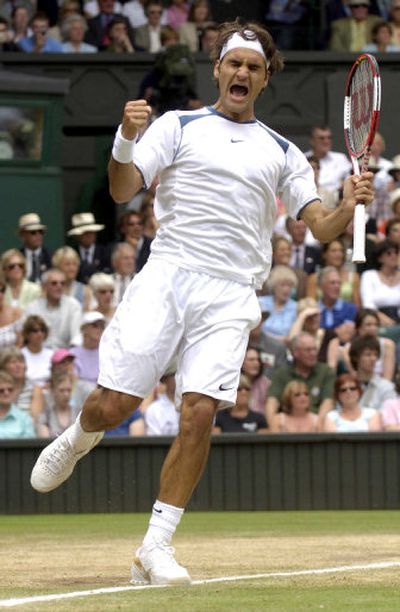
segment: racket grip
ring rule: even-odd
[[[355,263],[363,263],[366,261],[365,252],[366,228],[366,219],[365,206],[362,204],[356,204],[354,212],[354,218],[353,241],[353,254],[352,261]]]

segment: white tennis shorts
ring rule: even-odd
[[[177,400],[181,399],[183,392],[197,392],[219,399],[226,407],[235,403],[240,371],[247,345],[249,332],[260,322],[260,308],[253,288],[234,281],[212,277],[207,274],[184,269],[162,260],[152,259],[131,282],[113,318],[103,334],[100,345],[100,371],[98,382],[101,386],[139,397],[147,396],[160,379],[173,359],[177,358]]]

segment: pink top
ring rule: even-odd
[[[178,30],[181,25],[187,22],[188,17],[189,5],[186,3],[182,5],[183,11],[181,8],[177,8],[175,5],[171,5],[167,10],[167,24],[176,30]]]
[[[384,402],[380,413],[383,426],[396,425],[400,425],[400,397],[393,399],[388,399]]]

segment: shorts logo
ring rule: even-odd
[[[222,384],[220,384],[219,389],[219,390],[223,391],[227,391],[232,389],[234,388],[233,386],[229,386]]]

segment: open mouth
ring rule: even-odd
[[[232,85],[230,88],[230,92],[233,97],[238,98],[244,98],[248,93],[248,89],[246,86],[238,85]]]

